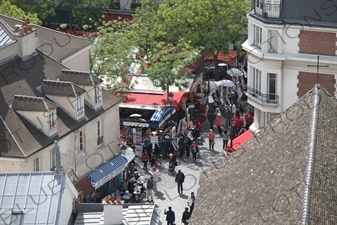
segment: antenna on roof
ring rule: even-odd
[[[326,66],[320,65],[320,60],[318,59],[320,59],[318,55],[317,57],[317,61],[316,65],[306,65],[309,67],[316,67],[317,69],[316,79],[316,83],[318,86],[318,82],[319,70],[320,67],[329,67],[329,65],[324,65]]]

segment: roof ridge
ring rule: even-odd
[[[306,185],[304,193],[303,207],[302,218],[302,222],[301,220],[302,225],[307,225],[309,221],[310,205],[311,188],[314,169],[315,161],[316,146],[317,136],[317,129],[318,117],[320,101],[319,96],[322,90],[319,84],[316,84],[315,87],[314,105],[312,118],[311,135],[310,141],[309,158],[306,177]]]
[[[46,83],[52,83],[67,84],[71,84],[72,86],[73,82],[69,81],[60,81],[54,80],[44,79],[43,82]]]
[[[32,99],[43,100],[46,98],[42,97],[33,96],[23,95],[14,95],[14,98],[23,98]]]

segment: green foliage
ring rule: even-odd
[[[45,19],[48,15],[55,15],[55,12],[53,7],[51,6],[53,5],[55,1],[53,0],[29,0],[10,0],[11,4],[16,6],[22,9],[25,13],[30,14],[37,14],[39,19],[41,20]]]
[[[118,90],[119,92],[123,92],[129,88],[129,81],[127,78],[128,71],[127,69],[130,64],[134,61],[131,39],[128,38],[128,34],[130,31],[131,24],[126,21],[111,21],[107,23],[103,23],[101,27],[100,25],[98,32],[98,36],[95,40],[94,44],[90,51],[91,70],[94,75],[103,79],[109,82],[113,90]]]
[[[37,14],[29,12],[27,13],[20,8],[13,4],[12,5],[12,0],[1,0],[0,3],[0,14],[1,14],[17,19],[25,21],[28,17],[30,19],[30,23],[38,25],[41,25],[42,23]]]
[[[67,24],[63,23],[64,24],[60,24],[59,27],[61,29],[66,29],[67,28]]]

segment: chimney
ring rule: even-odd
[[[107,225],[119,225],[123,224],[123,204],[114,204],[116,203],[110,204],[109,203],[103,205],[104,220],[104,224]]]
[[[55,165],[54,174],[59,174],[57,175],[64,174],[64,169],[61,163],[60,147],[59,147],[56,139],[54,142],[55,147],[54,147],[56,159]]]
[[[28,33],[28,27],[27,26],[23,26],[24,33]]]
[[[21,26],[18,31],[18,33],[20,36],[24,35],[24,30]]]

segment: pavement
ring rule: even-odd
[[[201,135],[197,141],[200,151],[200,155],[195,164],[192,160],[192,158],[177,158],[178,165],[175,170],[180,169],[185,175],[185,181],[183,184],[183,194],[179,195],[175,181],[175,173],[171,175],[168,174],[168,160],[164,160],[160,159],[161,165],[158,166],[160,177],[157,185],[158,191],[154,196],[154,202],[159,211],[161,220],[163,224],[166,224],[166,215],[164,215],[164,210],[171,206],[173,211],[175,212],[176,222],[177,225],[182,224],[181,220],[185,207],[187,207],[187,199],[191,192],[196,193],[196,200],[195,204],[198,204],[198,193],[200,174],[205,170],[220,161],[225,160],[225,151],[222,150],[222,139],[217,132],[217,128],[212,129],[216,133],[214,150],[208,150],[208,135],[209,127],[208,122],[203,123]],[[142,164],[139,157],[135,160],[137,168],[143,173]]]

